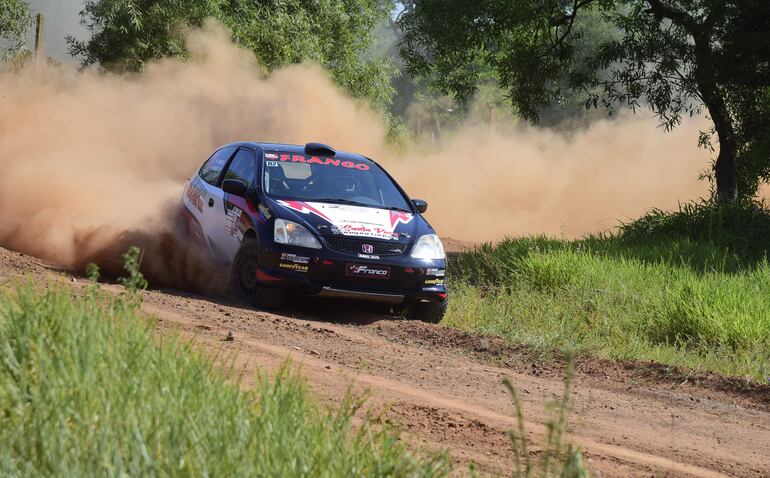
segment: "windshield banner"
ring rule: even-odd
[[[279,204],[290,209],[303,214],[312,214],[331,224],[331,233],[348,236],[365,237],[392,240],[398,240],[400,235],[396,230],[398,224],[408,224],[415,218],[411,213],[384,209],[327,203],[277,200]]]

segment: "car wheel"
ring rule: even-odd
[[[255,240],[245,240],[233,260],[231,268],[231,288],[234,295],[240,300],[254,307],[262,309],[272,309],[280,307],[285,296],[285,290],[280,287],[270,287],[259,284],[256,277],[259,257],[259,247]]]
[[[431,301],[427,302],[417,301],[408,305],[406,311],[406,318],[410,320],[417,320],[428,323],[439,323],[443,318],[447,309],[448,301],[445,300],[440,302]]]

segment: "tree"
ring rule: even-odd
[[[0,51],[5,59],[13,55],[23,48],[26,43],[26,37],[28,29],[31,24],[31,18],[27,4],[22,0],[0,0]]]
[[[492,67],[515,107],[527,119],[537,122],[539,110],[561,95],[564,88],[589,95],[586,104],[614,109],[623,104],[635,110],[645,104],[656,113],[668,130],[679,124],[683,115],[696,115],[705,105],[719,143],[719,152],[713,167],[717,196],[721,201],[732,201],[738,196],[739,175],[749,172],[738,169],[738,158],[758,129],[741,127],[747,116],[737,115],[736,106],[750,104],[770,83],[770,2],[763,0],[412,0],[414,4],[400,19],[406,33],[401,44],[401,52],[413,74],[431,74],[437,76],[441,88],[463,98],[471,94],[484,67]],[[580,20],[587,14],[598,15],[617,29],[618,37],[601,41],[580,62],[576,61],[576,46],[586,31]],[[741,194],[752,195],[755,191],[745,190]]]
[[[369,100],[377,110],[384,111],[391,100],[393,89],[389,83],[393,68],[389,61],[365,58],[373,40],[372,31],[380,20],[387,17],[392,2],[380,0],[259,0],[247,2],[227,0],[87,0],[81,15],[92,36],[86,43],[69,38],[71,54],[83,56],[83,65],[100,64],[108,69],[139,71],[147,61],[165,56],[185,56],[184,33],[186,28],[201,26],[206,18],[215,17],[232,32],[233,38],[237,43],[253,51],[258,61],[269,69],[309,60],[316,61],[328,69],[335,80],[355,96]]]

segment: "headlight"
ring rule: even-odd
[[[277,218],[274,223],[274,241],[277,243],[316,249],[321,249],[321,245],[317,239],[303,226],[295,222]]]
[[[413,249],[411,255],[412,258],[436,260],[445,259],[445,254],[443,246],[438,236],[434,234],[420,236]]]

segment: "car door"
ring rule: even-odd
[[[217,244],[217,234],[224,226],[226,221],[224,212],[223,193],[219,187],[225,166],[238,148],[233,146],[222,148],[214,153],[201,168],[191,186],[199,189],[200,199],[200,209],[196,215],[212,255],[219,260],[225,260],[226,256]]]
[[[221,251],[226,262],[230,262],[234,257],[242,243],[243,233],[241,226],[241,215],[244,214],[243,209],[246,204],[245,199],[228,194],[224,194],[220,188],[220,192],[224,195],[223,202],[223,215],[225,219],[221,227],[213,235],[217,248]],[[254,152],[246,148],[240,148],[233,157],[220,181],[230,179],[242,181],[248,188],[252,188],[256,179],[256,157]]]

